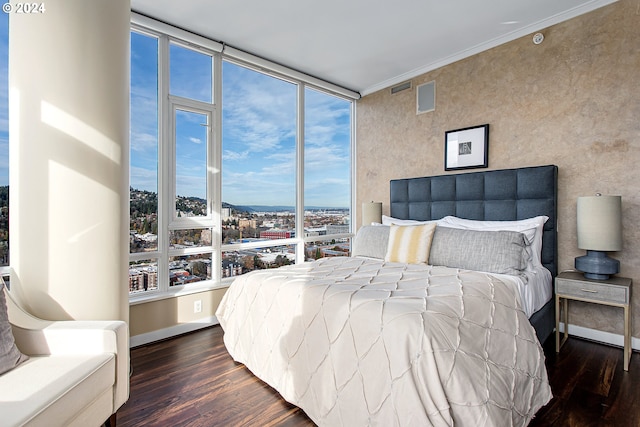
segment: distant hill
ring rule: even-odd
[[[225,208],[230,208],[232,211],[237,212],[244,212],[251,213],[255,211],[252,208],[247,206],[243,206],[233,205],[226,202],[222,202],[222,207]]]
[[[295,210],[293,206],[279,206],[257,205],[244,205],[235,207],[240,211],[245,211],[250,213],[253,212],[285,212],[287,211],[292,212]]]
[[[157,213],[157,193],[148,191],[130,188],[130,211],[132,215]],[[178,196],[177,209],[184,211],[190,211],[198,215],[203,214],[206,210],[206,200],[196,197],[188,197]],[[237,206],[225,202],[221,203],[223,208],[229,208],[235,212],[252,212],[251,208],[239,206]],[[0,203],[2,196],[2,187],[0,187]]]
[[[269,205],[247,205],[243,206],[235,206],[235,208],[241,211],[252,212],[294,212],[295,208],[292,206],[283,206],[277,205],[273,206]],[[349,209],[346,207],[330,207],[310,206],[306,206],[304,210],[317,211],[347,210]]]
[[[130,211],[135,212],[148,214],[157,211],[157,193],[130,188]],[[276,205],[234,205],[226,202],[222,202],[222,208],[229,208],[234,212],[240,213],[244,212],[248,213],[263,212],[295,212],[294,206]],[[186,197],[178,196],[178,208],[184,211],[192,211],[195,213],[200,214],[206,210],[206,200],[195,197]],[[318,211],[335,210],[346,210],[349,208],[343,207],[330,207],[308,206],[304,210]],[[0,204],[2,200],[2,187],[0,187]]]
[[[9,203],[9,186],[7,185],[5,186],[0,186],[0,208],[7,207]]]

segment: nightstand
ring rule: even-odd
[[[631,316],[630,309],[632,279],[614,276],[606,280],[594,280],[585,278],[581,272],[572,271],[560,273],[555,280],[556,339],[556,352],[559,352],[561,347],[568,338],[568,300],[576,300],[606,305],[624,308],[624,370],[628,371],[631,350]],[[559,329],[560,317],[560,303],[563,299],[563,311],[564,335],[561,342]]]

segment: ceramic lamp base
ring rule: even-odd
[[[607,256],[605,252],[601,251],[587,250],[587,254],[584,256],[575,258],[575,268],[578,270],[583,272],[586,278],[597,280],[607,280],[610,276],[619,273],[619,261]]]

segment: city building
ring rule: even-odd
[[[260,232],[260,238],[272,240],[281,239],[287,239],[295,237],[295,230],[290,230],[273,229]]]

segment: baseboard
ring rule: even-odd
[[[200,319],[194,321],[177,325],[159,330],[130,337],[130,348],[136,347],[176,336],[182,334],[195,331],[201,329],[219,324],[219,322],[216,316],[209,316],[211,317]]]
[[[194,331],[219,324],[219,322],[216,316],[206,318],[151,332],[130,337],[130,348],[136,347],[182,334]],[[570,335],[620,347],[624,347],[624,337],[623,335],[606,332],[580,326],[569,324],[569,335]],[[640,351],[640,338],[632,337],[631,341],[632,349]],[[564,332],[564,323],[560,322],[560,332]]]
[[[569,335],[596,341],[620,347],[624,347],[624,336],[619,334],[610,333],[575,325],[569,324],[569,328],[568,331]],[[631,337],[631,346],[633,350],[640,350],[640,338]],[[560,332],[564,332],[564,323],[560,322]]]

